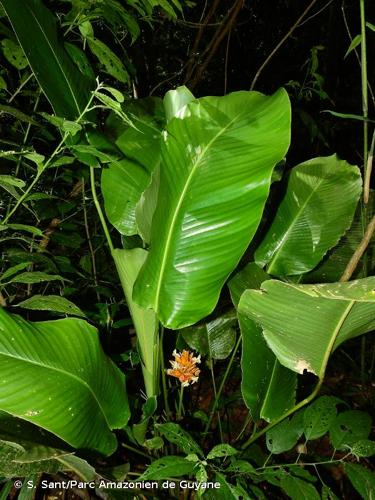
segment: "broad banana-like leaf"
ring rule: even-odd
[[[327,251],[336,245],[343,234],[350,227],[361,191],[362,184],[360,171],[356,166],[352,166],[333,155],[329,157],[314,158],[295,167],[290,172],[286,194],[280,205],[274,220],[267,234],[255,254],[255,261],[262,267],[266,265],[268,274],[279,276],[300,274],[311,270],[319,263]]]
[[[57,115],[73,120],[81,114],[89,99],[89,91],[95,84],[81,73],[75,65],[66,51],[63,44],[58,35],[55,16],[44,6],[41,0],[0,0],[0,3],[3,7],[12,25],[14,31],[35,76]]]
[[[0,462],[0,473],[5,477],[26,476],[33,473],[41,473],[45,472],[54,473],[64,470],[72,470],[85,481],[89,481],[95,479],[95,469],[84,460],[72,454],[74,450],[55,436],[29,422],[12,416],[4,412],[0,411],[0,447],[2,448]]]
[[[270,280],[263,283],[260,291],[248,290],[242,295],[238,310],[261,326],[267,343],[282,364],[289,369],[302,374],[305,370],[323,378],[330,354],[344,341],[362,334],[369,332],[375,328],[375,276],[346,283],[339,283],[315,285],[297,285]]]
[[[95,450],[104,454],[111,454],[116,448],[116,439],[111,430],[125,425],[129,417],[129,409],[127,401],[123,374],[102,351],[96,329],[81,319],[67,319],[34,323],[0,309],[0,409],[37,425],[56,435],[74,447]]]
[[[356,211],[351,227],[340,240],[339,244],[330,251],[319,265],[309,273],[303,275],[303,282],[310,284],[313,283],[334,282],[339,281],[345,270],[350,260],[363,238],[366,224],[363,223],[363,207],[359,204]],[[361,259],[352,275],[352,279],[362,278],[374,274],[375,262],[375,243],[373,238],[369,243],[365,254]],[[373,191],[371,191],[369,201],[367,205],[367,217],[369,222],[375,213],[375,196]]]
[[[108,168],[102,170],[101,187],[104,199],[106,213],[110,222],[122,235],[133,235],[142,232],[143,224],[141,212],[136,219],[136,208],[142,194],[151,183],[151,175],[160,160],[160,152],[161,130],[164,117],[161,99],[148,99],[138,100],[134,103],[126,101],[124,105],[124,110],[128,115],[134,126],[126,125],[115,117],[111,117],[108,124],[109,131],[116,141],[116,145],[124,155],[124,159],[110,164]],[[141,231],[138,226],[137,218],[141,219],[140,223]]]
[[[252,319],[241,312],[237,311],[242,337],[242,352],[241,363],[242,375],[241,390],[246,405],[249,409],[254,420],[262,418],[268,421],[273,421],[295,405],[297,378],[295,373],[281,365],[275,355],[268,346],[263,336],[261,327]],[[254,263],[250,263],[230,280],[229,287],[233,303],[237,308],[242,294],[247,289],[259,289],[263,281],[270,277]]]
[[[250,242],[259,223],[268,194],[273,167],[286,154],[290,138],[290,104],[286,92],[282,89],[271,96],[265,96],[257,92],[236,92],[223,97],[207,97],[191,101],[168,123],[161,148],[160,184],[157,204],[152,224],[150,251],[134,288],[134,298],[140,306],[154,309],[162,323],[167,327],[175,329],[191,325],[211,312],[217,302],[222,286],[239,261]]]
[[[137,333],[138,345],[141,359],[147,397],[151,398],[156,395],[157,379],[156,373],[157,367],[156,361],[158,353],[157,350],[157,341],[158,323],[155,315],[153,311],[143,309],[136,304],[132,299],[132,295],[134,283],[143,264],[147,256],[147,251],[140,248],[136,248],[131,250],[115,249],[112,253],[122,285],[127,303]]]

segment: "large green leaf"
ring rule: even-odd
[[[0,307],[0,409],[37,425],[55,434],[74,447],[96,450],[104,454],[111,454],[116,449],[116,439],[110,430],[124,426],[130,416],[125,391],[124,377],[118,369],[103,352],[100,345],[97,331],[85,321],[78,319],[67,319],[33,323],[10,314]]]
[[[264,282],[260,291],[248,289],[242,296],[239,306],[240,312],[252,319],[262,327],[264,336],[269,346],[284,366],[299,373],[306,371],[316,374],[319,378],[323,378],[329,357],[332,351],[346,340],[373,330],[375,326],[375,276],[346,283],[339,283],[316,285],[296,285],[273,280]]]
[[[238,317],[242,338],[242,352],[241,363],[242,375],[241,390],[246,405],[249,409],[254,420],[262,418],[268,421],[274,420],[283,414],[295,404],[297,377],[294,372],[282,366],[264,339],[261,328],[254,320],[238,311]],[[229,285],[232,300],[237,308],[242,294],[246,289],[259,289],[262,282],[268,278],[267,274],[254,263],[250,263],[230,280]]]
[[[154,309],[165,326],[175,329],[193,324],[212,311],[218,299],[223,284],[236,265],[252,239],[260,220],[268,193],[273,167],[286,153],[290,138],[290,107],[287,93],[281,89],[272,96],[265,96],[257,92],[236,92],[223,97],[207,97],[191,101],[168,123],[161,148],[160,188],[152,226],[150,253],[134,287],[134,298],[141,306]]]
[[[350,226],[361,191],[361,176],[358,168],[338,159],[334,154],[329,157],[316,158],[303,163],[292,169],[288,179],[288,184],[285,196],[280,205],[274,220],[267,234],[255,254],[255,259],[259,266],[267,266],[267,273],[278,276],[300,274],[311,270],[318,264],[328,250],[337,244],[340,238]]]
[[[71,60],[58,36],[56,24],[56,18],[43,4],[40,0],[0,0],[3,7],[10,21],[21,46],[38,81],[57,115],[72,119],[77,118],[87,104],[89,97],[89,90],[92,86],[90,80],[81,73]]]
[[[151,174],[159,162],[160,152],[161,125],[163,118],[162,105],[161,100],[147,98],[133,103],[126,101],[123,106],[124,110],[129,116],[134,126],[127,125],[112,116],[107,125],[109,133],[113,136],[119,149],[125,155],[124,159],[110,164],[109,168],[103,169],[101,183],[107,217],[120,233],[126,235],[132,235],[139,232],[136,216],[136,207],[143,193],[151,182]]]
[[[303,276],[303,281],[307,283],[313,283],[332,282],[339,281],[355,251],[363,238],[366,225],[363,220],[363,207],[359,204],[356,211],[351,227],[340,240],[339,244],[330,251],[316,268]],[[353,279],[365,277],[374,274],[375,260],[375,244],[373,238],[369,243],[365,254],[361,259],[352,276]],[[368,222],[375,213],[375,199],[374,192],[371,190],[369,202],[366,206]],[[365,271],[367,266],[367,273]]]
[[[149,310],[145,310],[137,305],[132,299],[133,286],[140,269],[144,263],[147,256],[147,251],[140,248],[136,248],[131,250],[115,249],[112,253],[122,285],[129,310],[137,333],[138,345],[140,353],[145,384],[148,398],[156,395],[157,379],[155,372],[157,369],[157,339],[158,325],[155,314]]]

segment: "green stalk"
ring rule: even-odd
[[[105,218],[98,199],[95,182],[95,168],[90,166],[90,175],[91,191],[94,203],[106,238],[110,251],[113,257],[114,247],[112,241]]]
[[[364,117],[363,126],[363,146],[364,176],[366,180],[367,169],[368,147],[368,89],[367,66],[366,30],[365,5],[365,0],[360,0],[360,13],[361,35],[361,73],[362,95],[362,101],[363,119]]]
[[[242,338],[240,334],[237,341],[237,342],[233,350],[230,360],[228,364],[225,372],[220,384],[219,389],[216,394],[212,409],[210,413],[210,416],[205,428],[203,435],[204,438],[211,424],[214,413],[215,414],[218,404],[220,398],[225,384],[231,369],[235,356],[240,345]]]
[[[163,345],[164,347],[164,328],[162,325],[160,328],[160,338],[159,345],[160,355],[159,353],[160,364],[162,383],[164,403],[165,413],[166,411],[167,418],[169,418],[170,414],[170,409],[168,401],[168,396],[166,376],[165,369],[165,363]]]
[[[370,185],[370,180],[368,177],[372,170],[368,168],[368,91],[367,64],[366,30],[365,4],[365,0],[360,0],[360,14],[361,36],[361,74],[362,96],[363,128],[363,156],[364,182],[363,199],[364,205],[362,211],[362,224],[364,229],[367,224],[367,205],[369,197],[369,190],[365,187]],[[365,381],[366,347],[366,338],[362,336],[361,343],[361,375],[362,385]],[[365,254],[364,259],[364,265],[365,277],[367,274],[367,258]]]
[[[184,390],[184,386],[181,384],[179,396],[179,402],[177,412],[177,420],[180,420],[182,417],[183,396]]]

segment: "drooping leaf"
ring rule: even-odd
[[[156,424],[157,430],[169,441],[175,444],[180,448],[187,454],[195,453],[203,457],[203,451],[193,438],[187,432],[182,429],[180,425],[172,422],[168,422],[163,424]]]
[[[295,398],[297,382],[296,374],[280,364],[275,355],[268,346],[263,336],[262,329],[252,319],[238,311],[238,316],[242,338],[242,352],[241,363],[242,375],[241,390],[246,405],[249,409],[254,420],[262,418],[270,422],[283,414],[295,404]],[[237,308],[242,294],[247,289],[259,289],[262,282],[268,278],[267,274],[254,263],[250,263],[230,280],[229,287],[233,303]]]
[[[337,244],[342,235],[350,227],[361,191],[361,176],[358,168],[338,159],[335,155],[328,157],[316,158],[303,163],[292,169],[288,179],[287,191],[279,207],[273,222],[267,234],[255,254],[255,259],[258,265],[265,266],[269,274],[277,276],[301,274],[311,270],[318,264],[328,250]]]
[[[0,308],[0,317],[1,395],[0,409],[33,423],[55,434],[74,447],[96,450],[104,454],[111,454],[116,447],[116,439],[110,430],[124,426],[129,417],[129,410],[126,397],[123,375],[104,354],[99,343],[97,331],[82,319],[67,319],[33,323],[27,321]]]
[[[26,309],[35,310],[39,310],[52,311],[67,314],[83,317],[86,315],[81,311],[82,310],[69,300],[63,297],[56,295],[50,295],[46,296],[38,295],[33,295],[33,296],[17,304],[16,306]]]
[[[183,108],[183,115],[174,118],[168,123],[162,144],[159,197],[153,220],[149,255],[134,287],[134,298],[141,306],[154,309],[162,323],[167,327],[175,329],[191,325],[210,313],[215,306],[222,286],[248,246],[259,223],[268,193],[273,167],[284,156],[289,144],[290,111],[288,98],[285,91],[281,90],[269,97],[255,92],[236,92],[223,97],[207,97],[192,101]]]
[[[323,378],[330,354],[344,341],[373,330],[375,326],[375,296],[373,292],[375,285],[375,278],[371,277],[346,283],[339,283],[316,285],[298,285],[272,280],[264,282],[260,291],[247,290],[240,300],[239,311],[261,325],[265,339],[281,363],[290,369],[302,374],[305,370]]]
[[[360,440],[365,439],[368,437],[371,431],[371,418],[369,414],[365,412],[357,410],[349,410],[339,414],[333,421],[330,430],[330,439],[335,449],[343,449],[349,446],[350,447]]]
[[[80,115],[89,100],[89,89],[93,87],[91,81],[80,73],[68,54],[58,36],[55,16],[46,8],[40,0],[1,0],[0,4],[2,5],[11,23],[18,40],[39,83],[51,104],[56,114],[74,120]],[[32,33],[33,43],[30,43],[30,33]]]
[[[213,359],[224,359],[228,357],[234,347],[236,339],[236,332],[235,328],[237,324],[237,319],[236,314],[231,311],[207,323],[182,329],[180,332],[183,338],[188,345],[202,355],[207,355]]]
[[[116,139],[116,144],[120,151],[124,154],[125,158],[119,161],[111,163],[108,168],[103,170],[101,184],[107,216],[110,221],[121,234],[128,235],[138,234],[139,230],[136,218],[136,207],[143,193],[151,182],[151,175],[159,161],[161,133],[160,124],[155,115],[161,112],[161,100],[145,99],[135,104],[127,102],[123,103],[124,111],[128,113],[135,126],[126,125],[112,118],[109,122],[109,130]],[[143,209],[140,209],[137,219],[143,219],[142,214]]]
[[[149,480],[159,480],[168,478],[173,477],[179,477],[187,475],[190,475],[193,471],[195,464],[191,462],[180,456],[174,456],[170,455],[156,460],[151,463],[147,468],[145,472],[137,479],[138,481]]]

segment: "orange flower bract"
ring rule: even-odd
[[[174,377],[178,378],[182,385],[183,386],[187,386],[196,382],[197,382],[200,373],[200,369],[196,365],[201,362],[200,355],[196,357],[190,351],[184,350],[180,353],[175,350],[172,353],[175,359],[170,361],[172,368],[167,370],[167,374]]]

